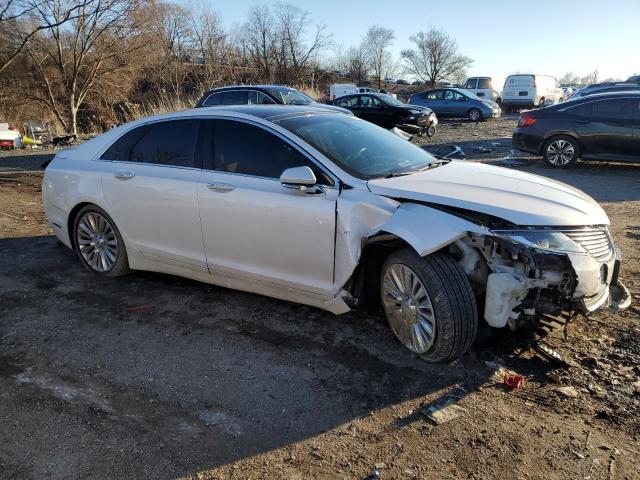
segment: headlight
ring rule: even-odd
[[[498,236],[509,239],[515,242],[531,247],[539,249],[567,253],[586,253],[586,251],[578,244],[561,232],[542,230],[503,230],[501,231],[494,231]]]

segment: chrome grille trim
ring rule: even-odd
[[[599,261],[604,262],[610,259],[614,252],[612,240],[606,227],[590,227],[582,229],[561,230],[561,232],[585,249],[588,253]]]

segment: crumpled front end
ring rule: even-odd
[[[614,246],[606,226],[563,229],[546,229],[542,238],[527,234],[534,229],[524,233],[513,231],[493,232],[497,235],[471,235],[458,241],[451,247],[452,253],[458,257],[479,297],[484,297],[484,318],[490,326],[499,328],[507,326],[514,329],[521,323],[537,319],[544,315],[558,316],[565,313],[580,313],[587,314],[606,306],[617,310],[627,308],[631,302],[629,292],[619,280],[620,254]],[[552,242],[561,236],[565,240],[568,251],[554,251],[548,248],[542,248],[526,239],[550,238]]]

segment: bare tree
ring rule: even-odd
[[[143,0],[84,0],[81,4],[76,0],[59,0],[40,4],[33,10],[39,22],[47,28],[34,36],[28,51],[35,70],[42,81],[41,91],[32,97],[49,107],[65,130],[73,134],[78,134],[77,114],[90,93],[100,95],[100,87],[118,88],[112,82],[116,74],[125,70],[133,64],[136,54],[145,44],[141,40],[143,31],[136,11]],[[76,18],[66,23],[60,23],[72,6],[76,6]]]
[[[369,27],[363,42],[363,47],[370,59],[372,73],[377,81],[378,88],[382,88],[382,80],[392,60],[391,53],[387,50],[393,43],[395,37],[394,30],[376,25]]]
[[[574,85],[580,83],[580,77],[573,72],[567,72],[559,78],[558,82],[562,85]]]
[[[431,85],[444,80],[458,79],[465,76],[466,71],[473,61],[459,52],[456,40],[447,34],[444,30],[431,27],[427,32],[419,32],[409,38],[416,48],[403,50],[401,56],[405,62],[408,71]]]
[[[588,85],[593,84],[598,82],[600,75],[598,68],[595,68],[594,70],[581,78],[581,84],[586,85]]]
[[[259,73],[266,81],[271,81],[273,58],[274,54],[276,30],[275,23],[273,16],[267,5],[257,7],[252,7],[249,12],[249,18],[243,27],[244,35],[244,45]]]
[[[360,83],[369,79],[369,66],[367,56],[364,48],[362,45],[349,48],[346,54],[346,62],[348,75],[351,80],[357,83]]]
[[[33,13],[43,4],[45,0],[0,0],[0,72],[4,71],[25,49],[28,43],[37,33],[63,24],[71,19],[75,18],[75,14],[83,2],[77,2],[73,4],[69,4],[66,10],[61,12],[55,24],[46,24],[31,21],[34,17]]]

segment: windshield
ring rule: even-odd
[[[295,89],[284,87],[275,87],[264,89],[267,91],[279,101],[283,104],[288,105],[305,105],[313,103],[317,103],[312,98]]]
[[[389,95],[385,94],[382,94],[377,96],[387,104],[387,105],[396,106],[401,106],[405,105],[402,102],[395,98]]]
[[[314,115],[280,120],[278,124],[297,135],[322,153],[349,174],[364,180],[411,173],[426,167],[436,159],[424,150],[386,130],[366,121],[342,115]]]

